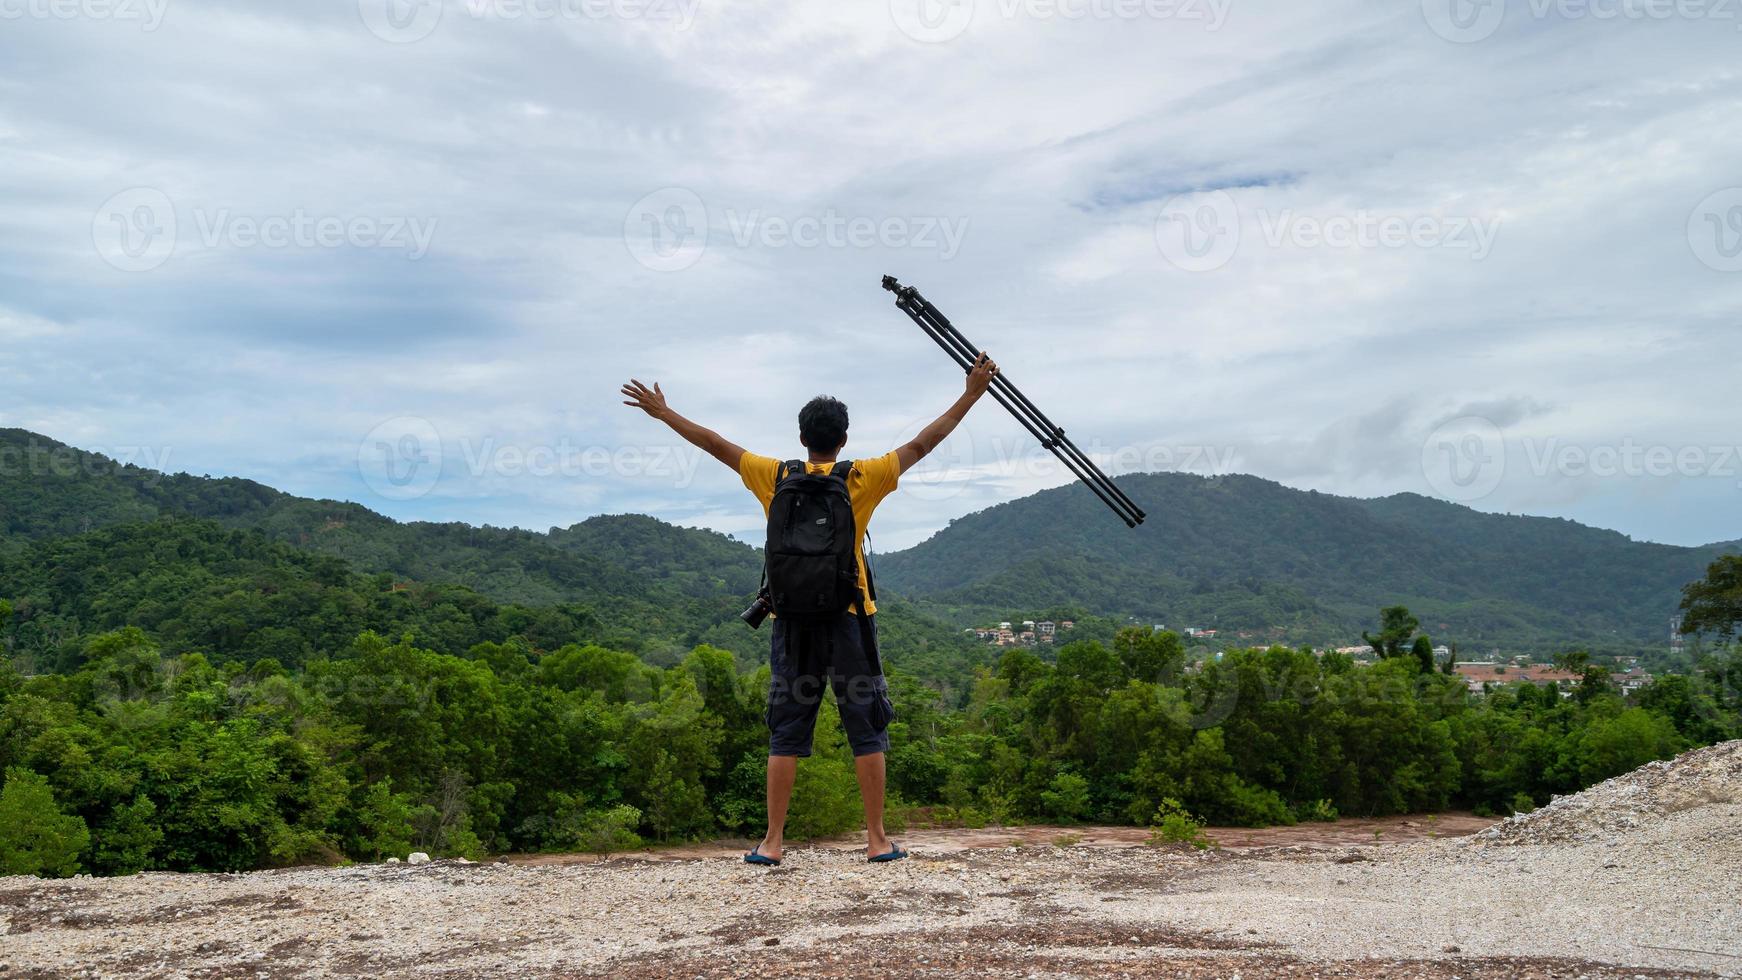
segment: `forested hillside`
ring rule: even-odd
[[[1134,531],[1121,525],[1080,485],[1047,491],[962,518],[917,547],[885,556],[880,569],[887,587],[923,598],[931,609],[963,619],[1064,606],[1132,615],[1151,622],[1251,631],[1255,637],[1310,642],[1349,641],[1378,607],[1402,602],[1416,612],[1432,632],[1474,648],[1497,644],[1512,649],[1578,645],[1614,650],[1663,646],[1682,586],[1733,544],[1688,548],[1647,543],[1565,520],[1488,514],[1410,494],[1364,501],[1299,490],[1249,476],[1206,477],[1158,472],[1121,477],[1120,486],[1150,512],[1148,522]]]
[[[758,572],[756,551],[729,538],[633,516],[601,517],[548,533],[395,522],[353,504],[298,499],[246,481],[152,474],[39,441],[64,467],[29,458],[33,437],[12,432],[0,474],[0,812],[0,874],[229,869],[402,854],[411,848],[474,856],[508,849],[629,848],[643,841],[754,832],[762,815],[766,639],[737,620]],[[1721,647],[1695,671],[1625,694],[1593,663],[1566,692],[1521,682],[1479,695],[1417,653],[1412,619],[1379,664],[1262,644],[1199,661],[1176,634],[1086,619],[1058,649],[988,651],[887,590],[879,620],[897,715],[888,762],[893,812],[966,823],[1030,820],[1144,822],[1188,840],[1198,820],[1258,824],[1447,808],[1522,809],[1691,745],[1729,737],[1742,726],[1742,655]],[[931,543],[883,562],[929,597],[985,591],[984,601],[1141,609],[1158,588],[1191,597],[1209,617],[1286,614],[1311,629],[1348,617],[1371,627],[1378,607],[1355,613],[1360,598],[1402,593],[1457,610],[1503,601],[1532,622],[1590,623],[1601,589],[1637,603],[1627,577],[1667,575],[1693,551],[1645,546],[1565,523],[1487,517],[1413,498],[1359,503],[1248,480],[1127,479],[1156,516],[1145,530],[1126,532],[1076,490],[1047,493],[958,522]],[[817,754],[801,765],[791,834],[840,832],[858,821],[852,761],[826,698]],[[1734,632],[1736,561],[1714,564],[1689,620],[1719,638]]]
[[[1412,494],[1363,501],[1297,490],[1245,475],[1212,478],[1160,473],[1125,476],[1120,483],[1151,515],[1136,531],[1122,526],[1080,485],[1047,491],[962,518],[917,547],[879,558],[886,630],[912,643],[927,675],[965,677],[965,664],[986,656],[957,633],[972,621],[1057,611],[1210,628],[1260,641],[1352,643],[1377,607],[1400,603],[1413,609],[1434,637],[1474,649],[1550,652],[1570,646],[1617,653],[1661,648],[1682,586],[1736,542],[1693,549],[1653,544],[1564,520],[1487,514]],[[760,560],[756,549],[725,536],[637,515],[602,516],[549,532],[395,521],[354,503],[298,498],[247,480],[162,474],[108,460],[19,429],[0,430],[0,560],[64,536],[173,516],[253,531],[296,549],[341,558],[356,574],[387,574],[396,582],[463,586],[497,603],[585,609],[602,639],[668,663],[704,639],[755,662],[763,642],[734,619],[755,588]]]
[[[142,626],[170,652],[198,650],[220,661],[269,657],[289,665],[348,642],[365,628],[459,655],[475,642],[518,638],[535,652],[574,642],[606,644],[669,665],[701,642],[732,651],[746,667],[766,659],[767,633],[750,631],[737,617],[754,594],[760,569],[759,551],[712,531],[676,527],[641,515],[601,516],[548,533],[460,524],[400,523],[354,503],[294,497],[249,480],[161,473],[116,462],[22,430],[0,429],[0,595],[16,607],[7,642],[27,664],[55,670],[76,666],[86,635],[124,625]],[[892,598],[879,616],[891,662],[944,687],[955,687],[990,656],[949,627]]]

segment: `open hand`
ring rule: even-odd
[[[664,419],[668,410],[665,397],[657,382],[650,388],[637,380],[633,379],[622,386],[620,393],[628,397],[624,404],[641,409],[649,415],[657,419]]]
[[[966,381],[966,391],[976,397],[983,395],[998,374],[999,370],[995,362],[991,360],[987,353],[982,352],[969,372]]]

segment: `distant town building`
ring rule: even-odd
[[[1470,691],[1480,693],[1486,684],[1505,684],[1523,681],[1543,686],[1555,686],[1565,694],[1570,693],[1570,688],[1580,680],[1582,675],[1545,666],[1521,666],[1501,665],[1491,661],[1465,661],[1454,663],[1454,673],[1464,679]]]

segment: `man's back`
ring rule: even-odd
[[[880,502],[898,487],[901,469],[896,451],[879,457],[854,461],[847,482],[855,524],[855,549],[861,594],[867,595],[865,613],[875,613],[875,602],[871,600],[863,544],[871,516]],[[738,469],[742,482],[761,503],[766,518],[774,493],[781,460],[745,451],[739,460]],[[821,474],[829,472],[834,463],[806,461],[806,472]]]

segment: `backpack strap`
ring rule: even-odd
[[[865,546],[861,549],[865,556],[865,565],[867,589],[871,602],[876,603],[876,595],[873,571],[869,555],[870,535],[868,527],[865,534]]]
[[[776,485],[793,475],[806,473],[805,463],[801,460],[789,460],[780,464],[778,468],[775,481]]]
[[[846,481],[856,464],[854,460],[837,461],[831,470],[830,475]],[[869,599],[872,603],[876,602],[874,579],[868,558],[865,561],[865,574]],[[863,600],[866,596],[861,596],[860,609],[863,616]],[[869,542],[869,531],[867,527],[865,538]],[[863,555],[864,551],[862,547],[859,552]]]

